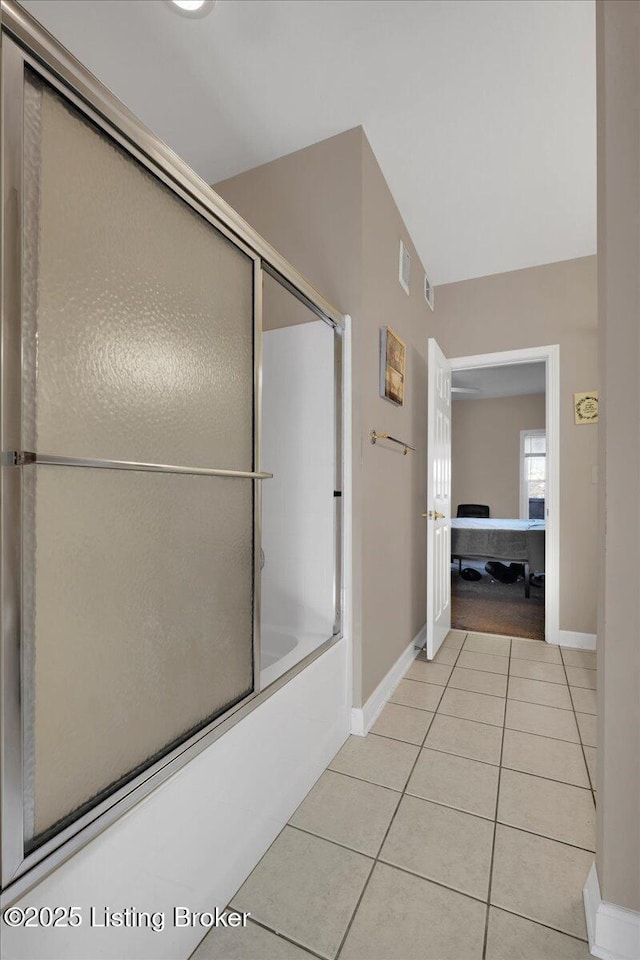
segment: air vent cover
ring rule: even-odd
[[[434,289],[428,276],[425,271],[424,278],[424,293],[425,299],[427,303],[432,311],[434,310]]]
[[[400,240],[399,251],[399,282],[407,294],[410,294],[410,279],[411,257],[409,252],[405,246],[402,240]]]

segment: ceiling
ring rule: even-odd
[[[546,366],[544,362],[517,364],[457,371],[452,373],[452,387],[473,388],[473,393],[452,393],[455,401],[498,398],[531,394],[546,393]]]
[[[143,120],[205,179],[213,183],[362,123],[419,254],[435,285],[596,253],[595,13],[593,0],[247,0],[219,0],[211,14],[196,20],[178,15],[166,0],[24,0],[23,4]]]

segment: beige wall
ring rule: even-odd
[[[455,400],[452,409],[452,512],[454,516],[459,503],[478,503],[490,506],[492,517],[518,518],[520,514],[520,432],[526,429],[545,429],[545,394],[534,394],[493,399]]]
[[[423,625],[425,620],[425,529],[424,525],[426,410],[426,342],[432,315],[421,293],[422,276],[419,260],[362,129],[357,128],[216,185],[216,190],[308,278],[328,300],[353,317],[354,436],[353,449],[354,514],[353,521],[354,566],[353,613],[354,627],[354,703],[364,702]],[[379,329],[389,323],[407,343],[407,388],[404,408],[396,408],[378,395]],[[372,446],[368,439],[371,428],[395,434],[414,442],[418,449],[406,457],[384,444]],[[409,297],[397,283],[398,247],[401,237],[412,253],[413,285]]]
[[[638,586],[640,563],[640,525],[638,505],[640,490],[640,293],[638,279],[640,272],[640,4],[626,0],[609,0],[597,3],[598,100],[598,214],[599,320],[602,443],[600,447],[599,549],[600,567],[598,609],[598,814],[597,863],[602,899],[635,910],[640,910],[640,597]]]
[[[216,191],[228,202],[311,282],[327,300],[344,312],[360,313],[362,249],[361,234],[362,198],[361,154],[363,133],[360,127],[343,133],[214,185]]]
[[[363,294],[358,363],[360,386],[362,490],[362,696],[365,701],[410,642],[424,626],[426,614],[426,527],[421,515],[426,505],[426,350],[433,316],[422,293],[423,269],[367,139],[363,136],[362,170],[363,196]],[[385,324],[390,325],[407,344],[406,394],[404,407],[398,408],[379,396],[379,330]],[[398,251],[401,237],[412,254],[410,296],[398,283]],[[389,444],[370,444],[368,439],[371,428],[405,439],[417,449],[406,456]]]
[[[423,299],[421,264],[362,129],[356,128],[216,185],[218,192],[308,278],[326,298],[353,317],[353,467],[354,499],[353,536],[354,704],[364,703],[425,622],[426,536],[424,520],[426,484],[426,352],[428,336],[436,336],[447,355],[453,356],[561,342],[563,471],[561,543],[562,585],[561,628],[595,633],[595,492],[590,473],[596,461],[596,427],[573,427],[572,391],[594,389],[596,381],[595,257],[443,286],[436,289],[436,312],[431,312]],[[399,409],[378,396],[379,331],[382,324],[390,324],[407,343],[407,388],[405,406]],[[369,444],[371,428],[403,437],[418,448],[406,457],[385,445]],[[412,289],[408,297],[397,281],[399,239],[403,238],[412,255]]]
[[[362,309],[362,128],[355,128],[311,146],[214,185],[216,191],[256,229],[311,282],[328,301],[353,318],[354,352],[358,355]],[[354,630],[354,702],[359,701],[361,677],[361,529],[362,497],[355,497],[353,522],[354,561],[352,595]],[[359,383],[354,375],[353,484],[357,490],[361,481]]]
[[[586,257],[436,287],[433,333],[447,356],[452,357],[558,343],[560,347],[560,509],[560,629],[594,634],[596,630],[597,485],[593,483],[592,469],[597,464],[597,427],[593,425],[574,425],[573,393],[597,388],[597,312],[596,257]]]

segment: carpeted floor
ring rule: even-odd
[[[544,640],[545,605],[543,588],[531,585],[530,599],[525,599],[523,579],[518,580],[513,584],[504,584],[492,579],[484,568],[484,562],[463,561],[463,567],[472,566],[483,574],[480,581],[467,581],[458,576],[458,562],[452,563],[452,628],[456,629]]]

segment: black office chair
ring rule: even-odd
[[[459,504],[457,508],[457,517],[486,518],[490,517],[490,509],[488,505],[474,504]],[[457,557],[459,564],[459,574],[462,574],[462,557]]]
[[[488,505],[474,504],[459,504],[457,510],[457,517],[470,517],[477,518],[490,517],[490,509]]]

